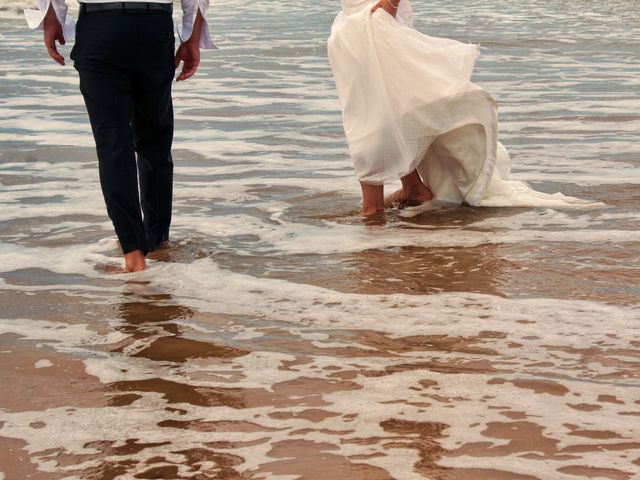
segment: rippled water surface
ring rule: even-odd
[[[389,211],[382,222],[368,224],[356,218],[360,197],[345,143],[324,44],[339,3],[292,0],[287,2],[226,0],[215,5],[209,19],[220,50],[208,53],[196,78],[176,86],[175,215],[172,245],[153,256],[148,272],[128,276],[110,273],[120,262],[118,248],[99,193],[95,153],[74,69],[47,61],[39,35],[27,31],[17,13],[27,2],[2,0],[0,16],[0,371],[0,479],[322,479],[567,480],[581,478],[640,479],[640,3],[633,1],[473,1],[415,0],[416,29],[483,45],[475,77],[501,104],[501,139],[514,156],[514,178],[529,181],[536,189],[606,202],[605,208],[586,210],[486,209],[441,205],[424,212]]]

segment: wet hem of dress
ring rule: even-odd
[[[485,128],[487,151],[480,175],[476,179],[473,184],[463,196],[463,202],[473,206],[479,205],[488,187],[497,162],[497,115],[495,102],[488,93],[485,93],[488,101],[487,111],[488,113],[488,120],[486,124],[490,129]]]

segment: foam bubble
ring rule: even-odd
[[[54,365],[53,364],[50,360],[46,359],[40,359],[42,360],[38,360],[34,365],[34,366],[36,369],[52,367]]]

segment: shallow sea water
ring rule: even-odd
[[[417,30],[481,44],[483,48],[475,77],[500,103],[501,139],[514,157],[513,178],[530,182],[537,189],[606,202],[604,208],[584,210],[492,209],[439,205],[428,211],[389,211],[379,223],[358,220],[359,194],[344,139],[324,44],[339,2],[228,0],[213,8],[210,20],[220,51],[208,52],[196,78],[176,85],[175,216],[171,246],[153,256],[148,272],[129,276],[109,273],[120,264],[118,248],[100,196],[92,139],[73,67],[59,68],[46,58],[39,35],[27,31],[17,12],[28,2],[11,0],[0,3],[0,298],[0,479],[342,479],[547,480],[640,478],[640,6],[636,1],[459,1],[414,1]]]

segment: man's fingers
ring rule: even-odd
[[[197,65],[191,65],[191,66],[183,68],[183,69],[177,79],[178,81],[182,81],[186,80],[190,78],[196,73],[197,69]]]
[[[183,81],[188,79],[192,77],[196,72],[198,68],[200,61],[198,60],[185,60],[182,70],[178,76],[177,81]]]
[[[47,51],[51,58],[59,64],[63,66],[65,65],[65,61],[63,56],[58,52],[54,42],[46,42],[45,45],[47,49]]]
[[[183,68],[183,69],[178,78],[179,81],[183,81],[188,79],[192,77],[196,72],[197,70],[197,66],[191,66],[187,68]]]
[[[63,57],[57,52],[50,52],[50,55],[54,61],[55,61],[62,66],[65,66],[65,62],[64,57]]]
[[[64,57],[63,57],[56,51],[50,51],[48,52],[52,59],[62,66],[66,65],[65,64],[65,62]]]
[[[184,75],[183,80],[189,79],[190,78],[196,73],[197,69],[197,67],[192,67],[192,68],[186,71]]]
[[[65,62],[64,58],[57,50],[56,42],[60,43],[60,45],[65,45],[66,41],[65,41],[63,29],[59,23],[55,18],[55,14],[51,5],[44,22],[44,43],[50,57],[59,64],[64,66]]]

